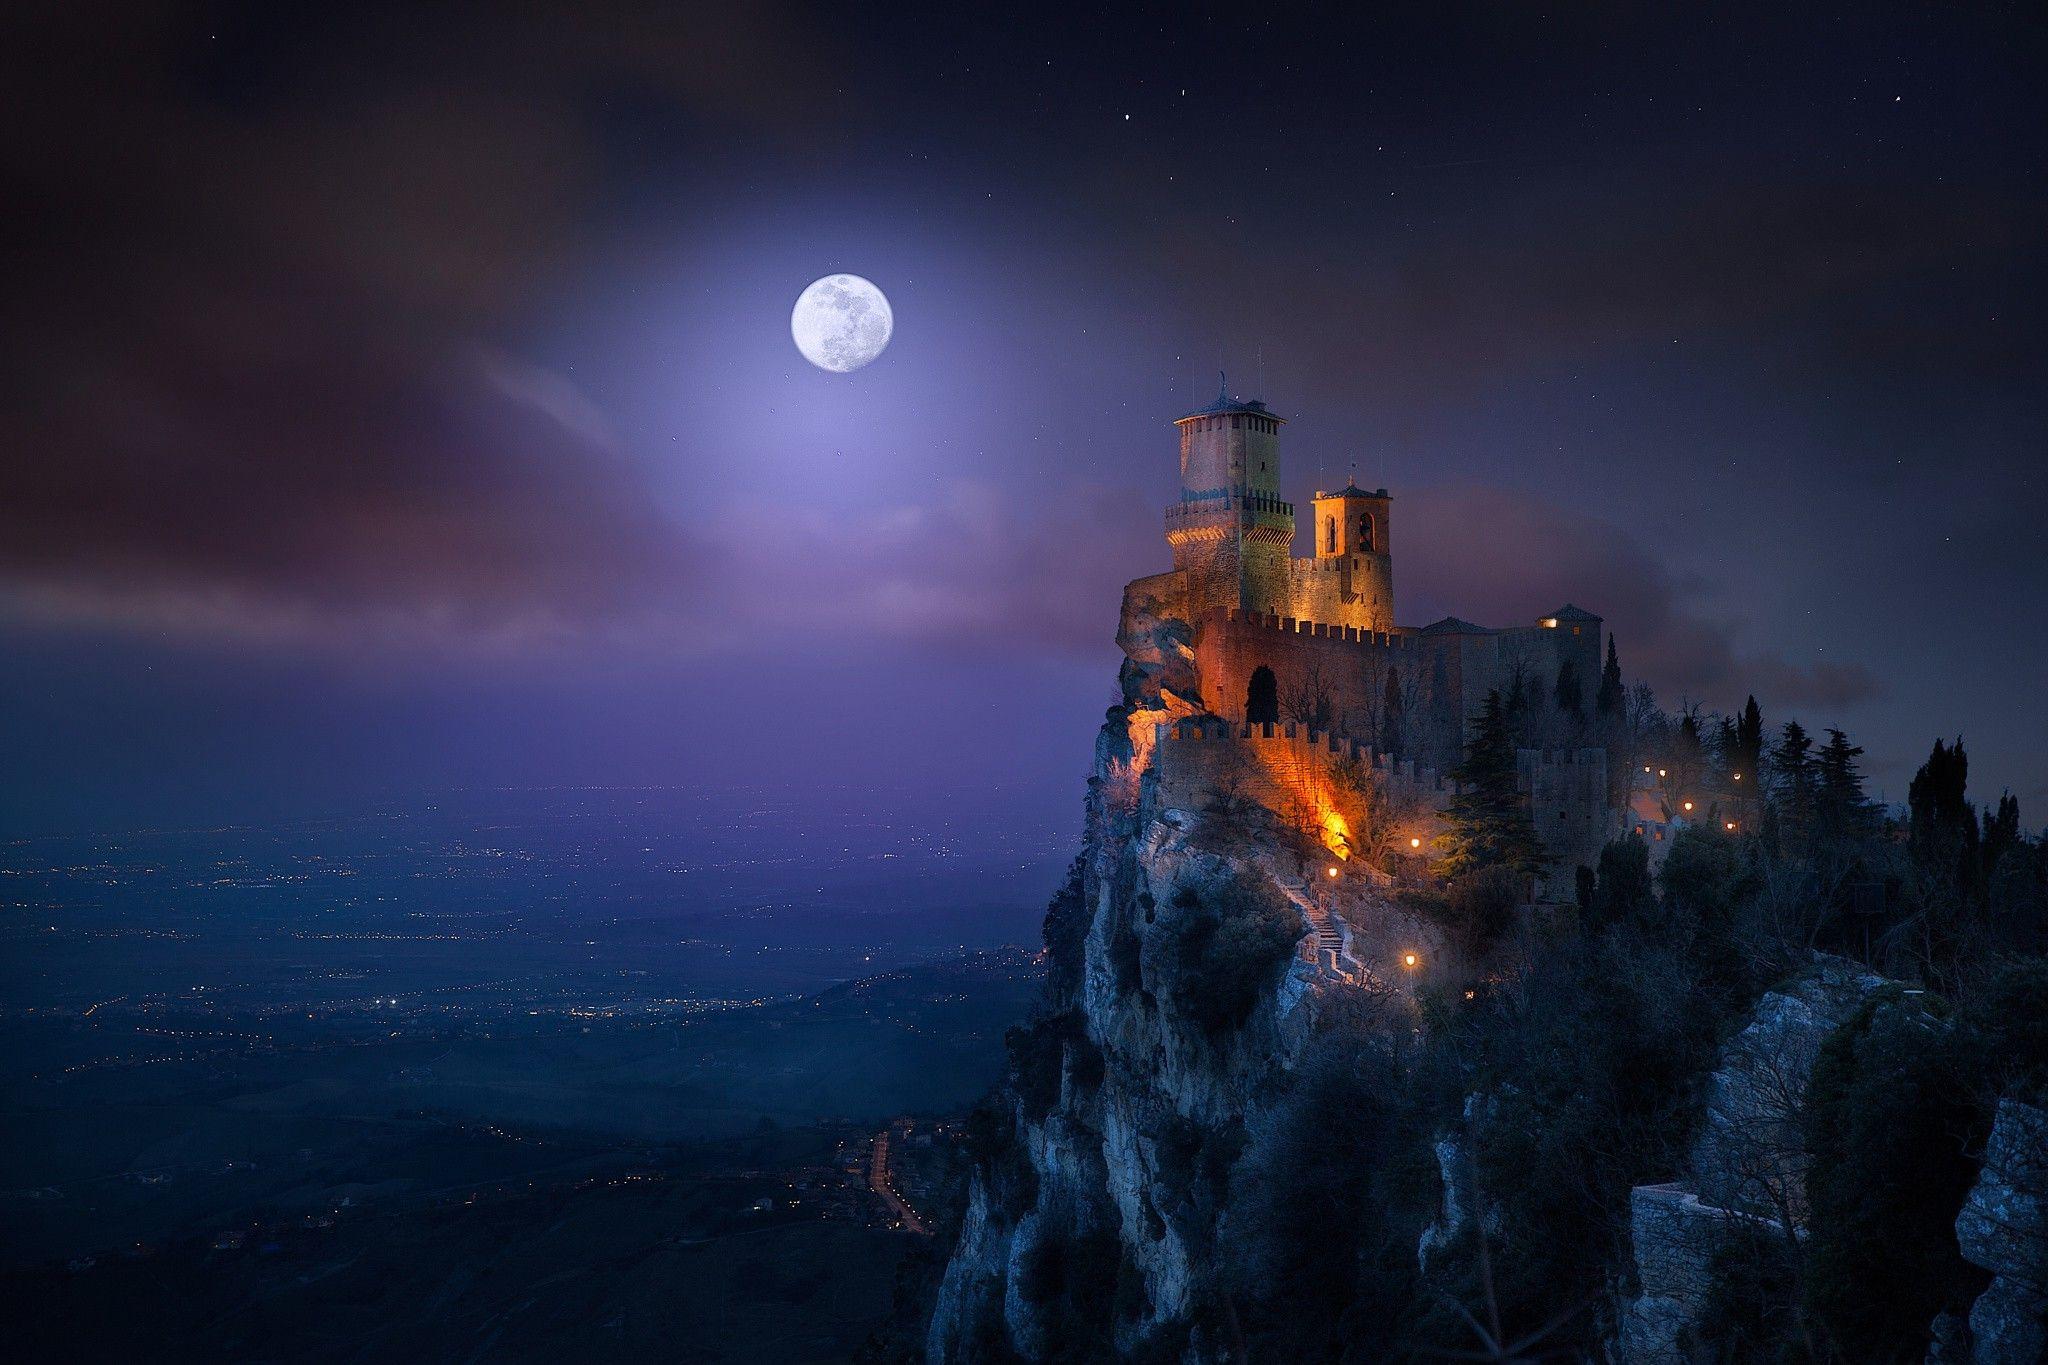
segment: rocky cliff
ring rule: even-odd
[[[1155,724],[1201,712],[1185,629],[1135,592],[1124,604],[1124,703],[1111,709],[1096,743],[1082,856],[1047,922],[1051,982],[1043,1014],[1013,1038],[1010,1082],[976,1118],[979,1163],[962,1232],[943,1281],[927,1344],[931,1361],[982,1360],[1011,1351],[1030,1359],[1152,1349],[1193,1359],[1229,1357],[1232,1321],[1218,1278],[1218,1246],[1232,1212],[1231,1171],[1331,1012],[1370,999],[1396,1017],[1412,1003],[1412,984],[1398,979],[1405,958],[1427,961],[1438,951],[1434,932],[1391,904],[1379,879],[1339,864],[1268,810],[1222,798],[1208,810],[1163,807],[1149,778]]]
[[[2030,1358],[2042,1339],[2042,1077],[2048,1074],[2048,969],[2026,967],[1964,1008],[1813,948],[1798,890],[1759,842],[1704,829],[1677,838],[1653,887],[1643,853],[1606,860],[1577,905],[1530,907],[1502,867],[1403,892],[1266,784],[1161,784],[1154,748],[1163,723],[1207,715],[1188,630],[1139,580],[1124,600],[1122,694],[1096,737],[1081,853],[1046,918],[1047,994],[1030,1024],[1011,1031],[1006,1081],[969,1121],[976,1166],[963,1225],[943,1275],[924,1344],[929,1361],[1167,1360],[1516,1358],[1534,1353],[1650,1364],[1756,1358],[1937,1359],[1985,1364]]]

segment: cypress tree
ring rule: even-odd
[[[1771,755],[1773,781],[1772,792],[1778,816],[1780,835],[1789,851],[1802,852],[1807,850],[1816,831],[1819,795],[1819,774],[1809,735],[1796,721],[1788,721]]]
[[[1568,656],[1560,665],[1554,689],[1555,704],[1559,711],[1575,718],[1581,717],[1583,713],[1583,688],[1576,669],[1576,662]]]
[[[1996,868],[2002,855],[2022,842],[2017,798],[2009,792],[2002,794],[1995,809],[1987,808],[1982,814],[1982,861],[1987,874]]]
[[[1607,655],[1596,697],[1596,712],[1603,716],[1617,715],[1620,711],[1624,700],[1624,692],[1614,637],[1610,632],[1608,639]]]
[[[1396,764],[1403,760],[1405,747],[1404,733],[1405,722],[1402,692],[1395,668],[1390,665],[1386,668],[1380,742],[1380,746]]]
[[[1929,758],[1910,781],[1908,798],[1910,847],[1921,863],[1940,877],[1953,878],[1962,890],[1975,887],[1980,866],[1978,821],[1966,798],[1968,759],[1960,736],[1951,748],[1937,739]]]
[[[1868,832],[1871,811],[1857,762],[1864,752],[1862,747],[1850,743],[1843,731],[1830,727],[1827,732],[1829,737],[1815,761],[1817,809],[1819,832],[1829,838],[1857,838]]]
[[[1750,694],[1737,724],[1734,772],[1745,774],[1743,780],[1758,784],[1762,783],[1763,725],[1756,699]]]
[[[1517,787],[1516,750],[1500,693],[1490,690],[1470,746],[1454,774],[1458,787],[1445,815],[1450,826],[1442,872],[1450,878],[1493,867],[1503,867],[1527,878],[1540,873],[1547,859]]]

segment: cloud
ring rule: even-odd
[[[1076,484],[1054,499],[1022,495],[986,480],[958,480],[920,501],[852,513],[840,508],[776,508],[773,521],[758,511],[724,517],[718,552],[731,583],[745,585],[745,618],[764,626],[961,649],[1079,657],[1112,657],[1117,589],[1130,578],[1162,568],[1158,510],[1129,487]]]
[[[651,5],[645,11],[299,15],[260,9],[196,20],[180,6],[50,8],[22,25],[0,70],[0,152],[15,178],[18,251],[0,335],[0,606],[38,618],[307,638],[513,639],[621,625],[656,603],[669,610],[704,566],[694,543],[657,513],[648,479],[614,446],[601,416],[566,377],[518,358],[518,340],[557,272],[584,255],[581,228],[601,151],[593,91],[646,90],[686,117],[774,126],[792,115],[789,100],[765,106],[751,72],[802,73],[810,58],[773,9],[699,20]]]
[[[1569,601],[1600,613],[1617,642],[1625,675],[1650,682],[1669,706],[1683,697],[1731,710],[1751,691],[1768,704],[1836,709],[1878,698],[1878,680],[1865,666],[1848,661],[1797,662],[1770,651],[1746,651],[1739,646],[1740,623],[1715,616],[1698,605],[1711,585],[1680,578],[1623,529],[1566,507],[1492,487],[1457,486],[1416,491],[1398,504],[1393,537],[1399,599],[1419,624],[1449,613],[1493,625],[1526,622]]]

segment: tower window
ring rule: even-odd
[[[1374,516],[1368,512],[1360,515],[1358,525],[1358,549],[1369,554],[1376,550]]]
[[[1334,517],[1325,517],[1325,553],[1332,554],[1336,553],[1337,547],[1337,534],[1336,521]]]

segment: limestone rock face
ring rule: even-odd
[[[1805,1187],[1806,1162],[1800,1128],[1804,1099],[1823,1041],[1884,984],[1884,980],[1842,959],[1817,955],[1813,966],[1793,981],[1761,998],[1745,1028],[1723,1049],[1709,1084],[1704,1126],[1690,1154],[1690,1175],[1702,1202],[1804,1227],[1808,1214]]]
[[[1687,1340],[1713,1288],[1711,1268],[1716,1253],[1734,1236],[1803,1236],[1808,1212],[1805,1190],[1806,1160],[1800,1135],[1805,1094],[1823,1042],[1887,982],[1843,960],[1817,954],[1811,968],[1759,1001],[1744,1029],[1724,1047],[1709,1081],[1705,1120],[1681,1181],[1635,1188],[1631,1195],[1631,1241],[1640,1294],[1624,1302],[1617,1326],[1616,1355],[1630,1365],[1680,1365],[1688,1359]]]
[[[1117,640],[1125,656],[1120,681],[1127,706],[1156,706],[1161,695],[1172,695],[1188,702],[1198,702],[1196,658],[1191,627],[1181,618],[1179,598],[1185,595],[1179,574],[1166,574],[1132,581],[1125,590]]]
[[[1335,972],[1355,968],[1356,920],[1379,914],[1408,921],[1382,932],[1433,953],[1431,930],[1390,904],[1364,873],[1343,882],[1354,899],[1338,918],[1338,885],[1320,885],[1269,811],[1195,812],[1162,806],[1151,774],[1154,726],[1197,710],[1185,626],[1162,613],[1171,583],[1150,594],[1143,579],[1128,589],[1120,638],[1126,651],[1123,704],[1112,709],[1097,738],[1078,888],[1086,924],[1071,988],[1048,1004],[1065,1018],[1057,1101],[1036,1111],[1015,1078],[1000,1097],[1008,1122],[1003,1151],[978,1160],[963,1230],[944,1274],[926,1345],[929,1361],[941,1363],[1128,1352],[1152,1345],[1191,1362],[1225,1359],[1230,1347],[1211,1337],[1221,1299],[1218,1239],[1230,1216],[1230,1172],[1246,1136],[1276,1104],[1313,1033]],[[1206,1017],[1177,957],[1191,916],[1250,882],[1298,911],[1302,940],[1340,945],[1328,955],[1300,944],[1241,1019]],[[1079,1281],[1114,1308],[1108,1341],[1071,1340],[1059,1298]]]
[[[1959,1249],[1967,1260],[1993,1273],[1993,1281],[1969,1311],[1970,1361],[1975,1365],[2030,1365],[2048,1358],[2048,1186],[2048,1111],[2007,1097],[1999,1103],[1979,1178],[1956,1221]]]
[[[1018,1186],[1005,1193],[977,1173],[961,1238],[945,1274],[926,1349],[934,1362],[986,1359],[996,1314],[1004,1347],[1030,1360],[1052,1354],[1058,1329],[1035,1296],[1033,1265],[1055,1257],[1071,1264],[1079,1246],[1114,1248],[1091,1266],[1121,1281],[1117,1344],[1125,1348],[1192,1315],[1212,1282],[1214,1243],[1229,1191],[1197,1150],[1242,1128],[1279,1090],[1310,1029],[1310,966],[1298,956],[1240,1026],[1220,1035],[1177,1013],[1170,955],[1156,950],[1194,900],[1212,895],[1233,878],[1264,874],[1255,859],[1230,857],[1199,847],[1191,838],[1198,818],[1166,810],[1125,841],[1105,836],[1089,853],[1106,864],[1085,880],[1096,901],[1076,1005],[1103,1062],[1093,1087],[1077,1082],[1070,1059],[1059,1103],[1042,1116],[1018,1112],[1020,1142],[1034,1177],[1026,1200]]]

